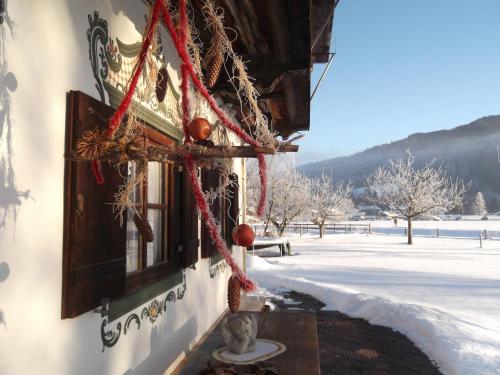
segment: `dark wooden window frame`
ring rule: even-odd
[[[104,297],[110,301],[110,313],[116,318],[174,286],[182,280],[183,268],[192,266],[198,261],[199,237],[198,216],[189,177],[180,167],[169,167],[169,204],[167,210],[170,220],[167,220],[169,245],[167,253],[168,261],[151,266],[136,275],[127,276],[126,267],[126,226],[120,226],[110,205],[119,186],[124,182],[123,177],[125,170],[119,171],[108,163],[101,163],[106,181],[104,185],[96,184],[91,171],[90,163],[73,160],[72,155],[75,151],[77,141],[84,132],[98,128],[105,130],[107,126],[107,121],[114,112],[113,108],[79,91],[69,91],[67,98],[67,108],[65,156],[63,252],[62,277],[62,302],[61,315],[62,319],[76,317],[100,306]],[[175,143],[170,137],[150,127],[146,127],[145,135],[152,142],[167,144]]]
[[[176,243],[172,240],[173,234],[177,220],[174,216],[175,212],[176,199],[174,190],[175,180],[174,166],[167,163],[161,163],[162,176],[167,176],[167,180],[162,180],[162,189],[161,193],[164,203],[157,204],[148,202],[148,182],[147,177],[141,190],[141,202],[138,209],[142,217],[147,218],[148,209],[162,209],[162,223],[166,223],[166,227],[162,227],[165,232],[161,234],[162,262],[147,267],[147,243],[140,235],[139,246],[139,255],[138,270],[133,272],[127,273],[126,292],[128,294],[138,290],[140,288],[158,281],[176,272],[181,268],[179,252]],[[145,130],[145,136],[149,142],[164,145],[175,144],[174,140],[150,127],[146,125]],[[160,234],[156,233],[153,235],[157,236]]]

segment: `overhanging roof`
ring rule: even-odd
[[[261,94],[259,105],[270,120],[272,130],[285,138],[298,131],[310,130],[310,80],[312,64],[328,62],[334,10],[340,0],[214,0],[215,4],[224,10],[225,24],[229,34],[234,29],[238,35],[234,35],[233,49],[247,62],[248,74],[255,79],[256,88]],[[211,44],[211,36],[205,25],[202,12],[203,0],[191,0],[195,24],[200,34],[200,38],[205,47]],[[214,95],[219,95],[227,102],[233,102],[239,111],[238,98],[223,71],[213,90]],[[245,118],[245,113],[239,113],[240,119]]]

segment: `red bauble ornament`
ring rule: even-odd
[[[254,241],[255,237],[255,234],[253,230],[249,225],[245,224],[240,224],[239,226],[235,228],[232,232],[232,237],[235,244],[239,246],[248,247],[252,245]]]
[[[202,118],[194,118],[189,125],[189,130],[191,137],[195,139],[196,140],[201,141],[205,140],[209,138],[212,132],[212,128],[210,124],[206,119]]]

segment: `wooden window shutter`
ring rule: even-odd
[[[189,175],[185,170],[179,173],[177,180],[183,183],[175,185],[182,190],[180,194],[176,194],[182,203],[182,220],[179,222],[182,224],[182,228],[180,229],[182,250],[181,255],[181,265],[184,268],[194,265],[198,260],[198,249],[200,245],[199,235],[198,218],[198,212]]]
[[[232,232],[235,227],[239,224],[239,213],[240,209],[239,204],[239,184],[238,175],[234,173],[229,175],[230,182],[229,189],[229,202],[230,206],[228,212],[225,218],[226,222],[226,241],[229,247],[234,244],[232,237]]]
[[[101,186],[97,184],[93,175],[90,162],[78,162],[66,159],[65,164],[64,232],[63,251],[62,318],[76,317],[100,305],[103,298],[115,299],[125,294],[126,276],[126,225],[121,226],[114,213],[110,203],[114,202],[114,195],[123,181],[119,171],[107,163],[101,164],[106,181]],[[83,132],[98,128],[105,129],[109,118],[113,112],[112,108],[80,92],[71,91],[67,98],[67,122],[65,152],[68,157],[75,149],[76,143]]]
[[[213,241],[205,224],[203,222],[201,240],[201,250],[202,258],[208,258],[216,254],[217,250],[215,245]],[[217,189],[219,185],[220,173],[217,169],[206,169],[202,171],[202,184],[203,190],[208,191],[211,189]],[[213,201],[214,202],[210,205],[210,209],[215,218],[223,225],[220,219],[222,213],[220,209],[221,202],[219,197]]]

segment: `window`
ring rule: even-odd
[[[168,260],[168,243],[169,239],[168,226],[168,222],[170,221],[168,209],[170,174],[171,165],[154,162],[149,162],[147,168],[148,169],[147,178],[144,185],[138,188],[133,194],[132,201],[136,204],[137,214],[141,217],[147,219],[153,229],[154,237],[153,242],[147,242],[140,235],[138,230],[134,223],[134,213],[129,212],[127,223],[127,240],[126,247],[127,257],[126,266],[127,274],[132,274],[140,271]],[[129,169],[128,173],[129,177],[135,175],[135,164],[129,163]]]
[[[178,245],[173,232],[180,230],[175,216],[179,214],[171,209],[180,198],[180,191],[176,191],[174,181],[177,176],[174,172],[175,167],[172,162],[164,163],[149,161],[147,165],[147,176],[142,186],[138,187],[131,198],[136,205],[137,214],[142,218],[146,218],[154,233],[154,242],[148,242],[140,235],[133,218],[135,213],[129,212],[126,224],[126,256],[127,292],[132,291],[145,284],[178,269],[180,259],[178,255]],[[149,143],[164,144],[173,144],[171,139],[148,127],[146,134]],[[128,177],[135,175],[135,163],[128,163]]]
[[[182,169],[169,163],[148,162],[147,181],[133,198],[139,212],[147,218],[153,228],[155,239],[152,243],[146,243],[138,233],[133,223],[129,220],[121,227],[111,207],[115,194],[124,181],[123,175],[136,172],[124,165],[122,171],[106,163],[102,164],[105,181],[103,185],[96,184],[89,163],[72,159],[77,141],[84,132],[97,127],[106,129],[107,121],[113,113],[113,109],[81,92],[72,91],[68,95],[67,121],[65,155],[64,219],[62,303],[62,318],[74,317],[100,306],[102,297],[112,300],[122,299],[157,283],[183,268],[193,265],[198,259],[198,216],[189,179]],[[172,139],[148,126],[146,133],[149,141],[159,144],[172,144]]]
[[[217,220],[221,229],[221,235],[225,239],[229,249],[233,243],[232,236],[232,230],[238,223],[239,210],[238,195],[238,179],[237,175],[233,173],[228,176],[227,187],[222,195],[213,201],[210,208],[214,216]],[[218,188],[223,183],[222,179],[225,178],[218,169],[210,169],[208,170],[203,170],[201,177],[203,189],[207,191]],[[202,245],[201,250],[202,258],[208,258],[218,254],[216,247],[207,229],[204,226],[201,233],[201,241]]]

